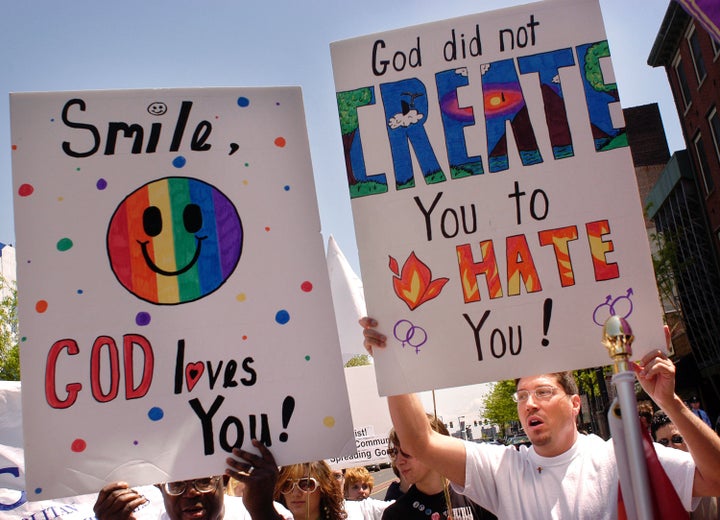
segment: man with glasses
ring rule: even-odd
[[[227,458],[228,467],[225,474],[191,480],[167,482],[135,489],[130,487],[126,482],[113,482],[103,487],[98,495],[94,508],[97,520],[140,520],[157,518],[163,520],[273,520],[292,519],[291,513],[281,505],[273,502],[272,497],[278,474],[278,468],[269,450],[256,440],[252,443],[260,452],[260,456],[238,449],[233,450],[234,458]],[[244,484],[245,490],[242,498],[230,496],[225,493],[227,482],[231,476]],[[162,497],[163,507],[159,506],[158,489]]]
[[[576,426],[581,400],[571,373],[563,372],[521,378],[517,380],[515,397],[520,422],[532,443],[531,447],[514,448],[467,442],[438,434],[429,428],[421,401],[415,394],[389,396],[388,400],[392,421],[404,450],[449,479],[454,489],[504,519],[558,518],[577,519],[615,519],[618,515],[618,470],[612,443],[594,435],[580,435]],[[692,455],[658,446],[658,456],[685,508],[689,510],[698,504],[692,497],[720,495],[720,438],[689,410],[675,393],[675,365],[658,349],[650,353],[634,366],[640,384],[657,405],[671,418],[686,441]],[[387,339],[375,329],[377,321],[364,317],[359,321],[364,330],[364,345],[371,355],[374,348],[385,348]]]

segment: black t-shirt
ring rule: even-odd
[[[406,493],[384,511],[382,520],[445,520],[447,516],[447,508],[445,498],[445,494],[441,492],[434,495],[427,495],[421,492],[413,485]],[[492,514],[464,496],[456,493],[451,489],[449,490],[454,520],[490,520],[497,518]]]
[[[399,499],[404,493],[400,490],[400,481],[394,481],[388,486],[384,500],[386,501],[390,501]]]

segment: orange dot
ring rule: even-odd
[[[243,340],[247,340],[248,336],[247,335],[243,335],[242,338]]]
[[[274,144],[277,146],[282,148],[283,147],[286,145],[286,141],[285,138],[281,137],[277,137],[274,141]]]
[[[38,300],[40,301],[36,302],[35,308],[38,313],[43,313],[47,310],[48,306],[48,302],[44,300]]]
[[[78,438],[73,441],[71,445],[71,450],[74,452],[78,452],[76,453],[82,452],[86,449],[87,445],[85,440]]]
[[[268,225],[267,227],[266,225],[265,229],[268,233],[270,231],[270,227]]]
[[[13,144],[11,147],[12,150],[17,150],[17,145]]]

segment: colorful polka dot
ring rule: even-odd
[[[312,291],[313,287],[312,283],[309,281],[304,281],[301,285],[301,290],[304,292],[308,292]]]
[[[269,232],[271,228],[268,226],[266,226],[265,229],[266,232]]]
[[[106,180],[102,178],[96,182],[96,186],[98,190],[102,190],[106,189],[108,184]]]
[[[76,293],[80,295],[84,294],[84,293],[83,289],[77,289]]]
[[[71,239],[70,239],[66,237],[59,240],[56,245],[57,249],[62,252],[67,251],[73,247],[73,243]]]
[[[236,296],[236,300],[239,302],[243,302],[246,301],[246,295],[245,293],[241,293]]]
[[[86,449],[87,445],[86,441],[78,438],[73,441],[71,445],[71,450],[74,452],[78,453],[82,452]]]
[[[246,107],[249,106],[250,102],[248,98],[244,97],[239,97],[237,101],[238,106],[242,107]]]
[[[35,306],[35,310],[39,313],[45,313],[48,308],[48,302],[44,300],[40,300],[36,302]]]
[[[164,412],[161,408],[157,407],[152,407],[148,412],[148,418],[153,421],[157,421],[161,420],[164,416]]]
[[[17,145],[11,145],[11,149],[14,151],[17,150]]]
[[[81,169],[80,167],[76,167],[76,171],[78,172],[82,170]]]
[[[243,341],[245,341],[249,338],[248,337],[247,335],[243,335],[242,338]]]
[[[43,489],[39,487],[35,489],[35,494],[41,494],[43,490]]]
[[[281,137],[277,137],[274,141],[274,143],[276,146],[281,148],[286,146],[286,142],[285,138]]]
[[[245,167],[249,167],[250,165],[247,161],[244,165]]]
[[[323,420],[323,424],[327,427],[329,428],[333,428],[335,424],[335,420],[334,417],[330,416],[326,416]]]
[[[306,361],[310,361],[311,357],[310,355],[306,355],[305,358]]]
[[[176,168],[181,168],[185,166],[186,165],[186,161],[185,157],[181,156],[179,156],[174,159],[173,158],[172,165]]]
[[[144,326],[148,325],[151,321],[151,317],[149,313],[147,312],[141,311],[143,312],[138,312],[135,318],[135,321],[138,326]]]
[[[290,190],[290,186],[288,185],[286,185],[282,188],[286,191],[289,191]]]
[[[244,180],[242,181],[243,185],[247,186],[249,183],[249,181],[248,180]]]
[[[18,195],[22,197],[25,197],[30,195],[34,192],[34,188],[32,185],[28,184],[23,184],[19,187],[18,191]]]
[[[282,325],[283,325],[287,324],[290,320],[290,316],[288,312],[289,311],[283,310],[278,311],[275,316],[275,318],[276,322]]]
[[[139,445],[139,441],[135,440],[133,442],[134,447],[135,446]]]

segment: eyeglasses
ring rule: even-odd
[[[404,458],[409,459],[413,457],[399,448],[392,447],[387,449],[387,453],[392,460],[396,459],[398,455],[402,455]]]
[[[664,438],[659,439],[656,441],[664,446],[669,446],[670,442],[674,444],[682,444],[684,440],[682,436],[678,435],[673,435],[670,439]]]
[[[512,397],[515,402],[521,403],[527,401],[531,394],[538,400],[548,400],[555,394],[558,389],[555,387],[548,385],[544,385],[538,387],[532,391],[525,390],[521,390],[514,393]]]
[[[311,493],[315,491],[318,487],[318,483],[316,479],[308,477],[304,478],[296,479],[290,479],[286,481],[282,484],[280,488],[280,492],[284,494],[288,494],[292,492],[295,487],[296,487],[301,491],[305,493]]]
[[[195,488],[195,490],[201,493],[209,493],[216,490],[219,482],[222,477],[218,476],[213,477],[197,479],[190,481],[185,481],[167,482],[161,485],[162,487],[167,494],[173,496],[177,496],[182,495],[190,484]]]

